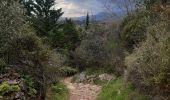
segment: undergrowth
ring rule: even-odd
[[[54,86],[53,84],[49,90],[48,89],[46,100],[68,100],[68,93],[69,93],[66,87],[63,83],[59,82],[61,83],[56,83]]]
[[[109,81],[98,81],[97,84],[102,85],[102,89],[100,93],[97,98],[97,100],[147,100],[147,98],[144,98],[146,97],[140,95],[136,92],[134,87],[130,84],[127,84],[125,85],[122,79],[118,79],[116,80],[112,80],[108,82]],[[135,96],[135,98],[131,98],[133,97]]]

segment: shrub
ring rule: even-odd
[[[0,59],[0,71],[2,74],[5,70],[6,64],[4,60]]]
[[[76,69],[71,67],[65,66],[60,68],[60,73],[62,73],[62,75],[70,76],[75,74],[79,71]]]
[[[149,23],[148,15],[150,15],[145,11],[142,11],[134,13],[129,16],[126,16],[123,20],[120,26],[120,36],[123,44],[129,51],[129,49],[132,50],[137,44],[138,46],[138,43],[144,40],[146,35],[145,32],[146,34],[146,30]]]
[[[55,61],[58,57],[49,47],[43,44],[41,38],[37,37],[34,31],[29,27],[28,23],[25,22],[24,10],[22,9],[21,8],[18,2],[18,0],[10,1],[12,0],[1,0],[0,3],[0,55],[1,57],[7,65],[8,67],[9,65],[11,69],[18,71],[17,72],[23,73],[32,77],[34,82],[36,86],[37,94],[40,97],[37,99],[43,100],[45,99],[46,89],[47,91],[47,86],[54,82],[55,81],[57,81],[58,71],[59,64]]]
[[[73,54],[73,59],[76,66],[81,67],[87,66],[88,67],[94,66],[99,67],[103,67],[105,65],[111,64],[112,60],[113,52],[112,53],[114,46],[109,43],[111,43],[110,39],[111,41],[110,37],[109,37],[112,31],[105,25],[99,24],[98,24],[96,25],[91,26],[91,28],[86,31],[81,31],[83,32],[82,37],[82,41],[78,48],[76,48],[75,52]]]
[[[49,89],[47,93],[47,95],[46,100],[68,100],[68,95],[69,97],[68,93],[69,93],[66,87],[63,83],[58,83],[53,85],[52,85]]]
[[[159,96],[163,96],[165,100],[165,98],[169,98],[168,94],[170,93],[169,88],[170,90],[170,75],[169,77],[170,69],[170,48],[170,38],[168,24],[164,22],[158,22],[158,23],[148,28],[147,33],[148,33],[146,41],[142,42],[140,46],[134,50],[134,53],[133,53],[127,57],[125,61],[129,71],[129,77],[130,79],[133,83],[140,91],[145,93],[148,95],[153,96],[157,95]]]
[[[0,95],[2,96],[8,93],[15,92],[16,92],[20,91],[20,87],[17,85],[9,85],[8,82],[2,82],[0,85]]]
[[[132,84],[128,83],[126,83],[126,87],[123,80],[121,79],[115,79],[117,80],[112,80],[109,82],[101,82],[99,83],[103,84],[102,90],[101,91],[97,98],[97,100],[149,100],[147,99],[142,95],[135,91],[134,86],[133,88]]]
[[[57,50],[61,52],[62,51],[66,50],[67,51],[74,51],[76,47],[77,47],[80,42],[79,34],[78,33],[76,27],[74,23],[71,19],[68,19],[66,18],[62,26],[61,27],[57,27],[54,29],[50,31],[49,38],[50,43],[52,47],[57,48]]]
[[[28,75],[24,75],[23,78],[24,81],[27,87],[27,94],[30,96],[34,97],[36,95],[37,91],[35,89],[35,85],[32,78],[29,76]]]

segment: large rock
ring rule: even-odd
[[[8,84],[13,85],[18,85],[20,83],[16,81],[18,80],[9,80],[8,82],[7,80]]]
[[[106,80],[107,81],[116,79],[116,77],[114,75],[106,74],[107,73],[98,75],[93,74],[91,75],[87,75],[86,72],[81,72],[83,73],[77,74],[75,75],[73,79],[74,79],[74,82],[79,83],[94,83],[95,80],[102,80],[102,81]]]
[[[104,73],[106,74],[102,74],[98,76],[100,80],[107,80],[107,81],[116,79],[117,78],[113,75],[108,74]]]
[[[74,76],[75,82],[79,83],[80,82],[85,82],[86,80],[86,72],[83,72]]]
[[[74,82],[79,83],[93,83],[95,79],[96,81],[97,77],[96,75],[87,75],[86,72],[81,72],[83,73],[77,74],[74,76]]]

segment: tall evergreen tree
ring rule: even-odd
[[[59,25],[58,22],[59,18],[63,15],[62,9],[61,8],[56,10],[54,6],[55,6],[55,0],[21,0],[21,2],[24,6],[24,7],[27,11],[26,15],[28,16],[29,21],[35,29],[36,30],[38,35],[41,36],[46,36],[50,35],[48,33]]]
[[[86,27],[85,25],[86,31],[89,27],[89,20],[90,16],[89,18],[89,13],[87,13],[86,20]]]

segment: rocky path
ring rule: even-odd
[[[64,81],[65,86],[66,85],[69,90],[69,100],[96,100],[96,98],[101,88],[100,86],[90,84],[78,83],[71,83],[72,77],[68,77],[70,78],[66,78]]]

